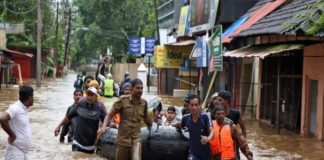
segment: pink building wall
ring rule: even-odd
[[[323,114],[324,110],[323,106],[324,96],[324,42],[319,44],[312,45],[304,48],[303,73],[302,92],[302,101],[301,134],[307,136],[309,135],[310,131],[310,107],[309,102],[310,100],[309,95],[310,93],[309,88],[310,84],[310,80],[314,80],[318,81],[317,105],[317,117],[316,121],[317,123],[317,127],[315,135],[315,138],[319,140],[323,140],[324,136],[323,126],[324,126]]]

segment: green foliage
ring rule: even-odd
[[[86,27],[90,29],[87,31],[78,30],[73,37],[74,44],[73,44],[76,49],[76,61],[80,61],[83,57],[87,59],[97,59],[100,54],[105,54],[109,45],[114,57],[114,58],[120,61],[123,56],[127,54],[129,42],[129,37],[154,36],[155,28],[155,18],[153,4],[152,0],[142,1],[144,0],[94,0],[90,1],[86,0],[74,0],[74,5],[78,8],[80,19],[82,19],[81,24],[79,20],[74,26],[81,27]]]
[[[324,32],[324,15],[322,12],[321,16],[318,21],[315,22],[309,30],[307,30],[307,34],[309,35],[313,35],[320,32]]]

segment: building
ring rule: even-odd
[[[245,106],[253,105],[250,109],[253,116],[255,111],[255,117],[279,128],[285,128],[294,131],[299,132],[304,135],[311,135],[322,141],[324,135],[323,128],[323,90],[321,90],[323,74],[316,67],[320,66],[320,60],[324,51],[322,46],[324,38],[318,34],[307,34],[314,23],[318,21],[322,15],[323,9],[318,7],[320,2],[315,0],[310,0],[306,1],[302,0],[280,0],[274,1],[260,0],[254,8],[253,14],[232,33],[228,38],[228,48],[235,49],[225,53],[224,56],[239,64],[234,67],[236,71],[229,71],[233,80],[228,87],[234,91],[234,97],[238,98],[238,105]],[[250,84],[247,88],[245,84]]]

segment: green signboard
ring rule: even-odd
[[[210,51],[211,55],[213,55],[214,68],[218,71],[222,71],[223,69],[223,65],[222,48],[222,27],[221,25],[217,25],[215,28],[215,31],[210,38],[208,42],[209,43]]]

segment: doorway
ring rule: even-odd
[[[317,123],[317,101],[318,85],[318,81],[316,80],[310,80],[309,87],[309,98],[308,96],[309,101],[310,115],[309,113],[310,119],[310,124],[309,135],[313,137],[316,137]]]

